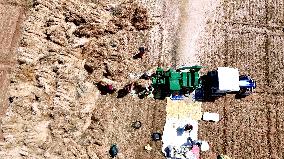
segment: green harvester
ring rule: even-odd
[[[170,70],[164,71],[161,67],[157,68],[156,73],[152,78],[152,84],[154,88],[154,97],[157,98],[161,98],[175,94],[185,94],[193,91],[198,88],[200,88],[199,71],[202,67],[200,66],[193,66],[189,67],[182,67],[176,70],[172,68],[168,69]]]

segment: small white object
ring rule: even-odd
[[[137,76],[133,73],[129,73],[129,78],[131,79],[135,79],[136,77]]]
[[[146,149],[144,150],[151,151],[152,149],[152,148],[148,143],[144,148]]]
[[[201,144],[201,149],[200,147],[201,151],[208,151],[210,147],[209,146],[208,142],[206,141],[202,141]]]
[[[74,47],[82,46],[86,44],[88,41],[89,43],[89,39],[85,38],[78,38],[74,39],[74,44],[75,42]]]
[[[109,84],[117,84],[117,82],[115,81],[113,81],[107,78],[103,78],[101,81]]]
[[[136,92],[133,88],[130,92],[131,97],[132,96],[135,96],[136,94]]]
[[[238,91],[240,90],[239,83],[239,73],[238,69],[234,68],[226,67],[218,67],[217,72],[218,70],[218,76],[219,90],[222,91],[228,92],[233,91]]]
[[[218,113],[215,113],[205,112],[203,115],[202,119],[206,121],[211,121],[218,122],[220,119],[220,117]]]
[[[129,73],[129,78],[132,80],[136,80],[140,78],[143,74],[144,73]]]

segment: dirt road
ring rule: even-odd
[[[179,21],[178,42],[176,51],[177,65],[201,65],[197,55],[199,54],[198,50],[200,49],[200,43],[202,43],[200,38],[204,36],[205,27],[207,26],[207,20],[214,20],[214,14],[216,9],[220,2],[213,0],[205,0],[201,1],[197,0],[180,0],[179,3],[180,16]]]

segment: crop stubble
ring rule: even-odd
[[[21,16],[22,12],[22,9],[19,7],[14,7],[7,5],[1,5],[0,3],[0,29],[1,27],[0,34],[0,47],[1,45],[0,52],[0,62],[3,63],[11,60],[12,55],[10,54],[13,54],[12,49],[16,46],[17,42],[16,40],[18,33],[17,29],[18,29]]]
[[[205,66],[209,65],[208,68],[216,68],[216,66],[226,66],[239,68],[241,74],[248,74],[257,81],[257,88],[254,94],[244,99],[239,100],[235,99],[233,95],[227,95],[226,97],[219,99],[213,103],[204,103],[203,106],[204,111],[219,112],[222,118],[220,122],[216,123],[211,123],[201,122],[200,131],[200,137],[209,141],[212,148],[212,152],[227,154],[234,158],[283,158],[283,149],[280,145],[284,142],[283,135],[283,80],[284,76],[283,71],[283,53],[284,49],[283,44],[283,1],[256,1],[225,1],[222,5],[224,12],[224,17],[218,19],[212,27],[219,31],[214,36],[214,32],[210,32],[209,26],[207,32],[207,37],[202,39],[211,43],[204,50],[211,50],[211,53],[203,53],[201,57],[203,57],[201,63]],[[203,152],[203,158],[208,158],[209,154]]]
[[[161,158],[162,156],[160,149],[161,145],[161,142],[156,143],[154,142],[149,142],[150,134],[156,131],[162,132],[162,128],[164,124],[165,112],[164,108],[165,104],[163,101],[159,102],[149,99],[139,100],[135,100],[135,98],[130,97],[126,97],[117,101],[110,98],[101,99],[98,101],[99,105],[95,112],[96,116],[93,116],[100,120],[101,124],[106,126],[106,129],[112,129],[109,131],[105,131],[104,139],[105,138],[109,139],[107,144],[111,144],[111,142],[117,143],[123,153],[125,158]],[[141,121],[142,127],[136,130],[131,127],[131,123],[135,121]],[[143,150],[144,146],[149,143],[154,148],[152,152],[149,153]],[[95,125],[99,123],[96,121],[92,124]],[[114,101],[117,105],[113,105]]]
[[[284,49],[283,44],[284,40],[283,36],[270,36],[268,40],[269,41],[268,50],[268,59],[267,59],[269,63],[268,70],[268,75],[266,78],[270,87],[270,89],[268,89],[268,92],[273,93],[279,93],[283,94],[284,92],[284,78],[283,74],[284,70],[284,57],[283,59],[284,53]]]
[[[160,0],[154,1],[140,1],[143,5],[139,5],[129,2],[116,1],[117,5],[113,6],[111,2],[94,3],[74,1],[61,2],[57,1],[38,1],[30,11],[29,16],[24,23],[21,44],[18,52],[16,69],[11,74],[10,92],[11,102],[9,106],[12,110],[3,120],[3,129],[5,140],[9,141],[9,134],[14,134],[13,146],[2,150],[1,157],[9,157],[14,158],[20,155],[18,151],[12,152],[15,147],[22,147],[25,141],[27,150],[26,156],[39,158],[43,156],[69,158],[75,156],[85,158],[89,156],[103,158],[108,158],[109,145],[117,143],[121,153],[119,158],[162,158],[161,147],[161,142],[152,142],[150,134],[155,131],[162,132],[165,119],[165,103],[148,99],[133,98],[128,96],[118,99],[117,94],[104,96],[99,95],[95,84],[103,78],[108,78],[114,81],[114,86],[119,89],[131,82],[128,73],[137,72],[141,73],[157,65],[158,61],[149,58],[153,56],[165,58],[160,62],[162,66],[170,63],[170,57],[166,54],[160,55],[162,50],[168,53],[172,51],[171,41],[174,36],[169,34],[168,29],[174,32],[175,27],[165,22],[159,24],[157,19],[163,17],[165,13],[153,9],[155,5],[162,7]],[[146,53],[142,59],[133,59],[134,55],[138,53],[138,47],[145,47]],[[142,128],[136,131],[130,125],[136,120],[141,120]],[[11,123],[16,126],[26,125],[27,131],[10,127]],[[148,142],[154,149],[149,153],[143,149]],[[77,40],[85,40],[89,40],[77,47]],[[88,65],[92,69],[87,72],[84,65]],[[149,14],[145,12],[145,7],[150,7]],[[161,27],[166,31],[161,34]],[[36,127],[40,127],[42,131],[38,131]],[[171,37],[164,39],[160,36]],[[140,31],[140,27],[147,27]],[[97,102],[97,96],[101,97]],[[11,144],[10,141],[3,144]],[[161,47],[162,39],[164,43]]]
[[[223,2],[224,17],[220,16],[215,21],[211,22],[211,26],[206,29],[206,34],[203,38],[203,43],[200,44],[200,53],[205,54],[205,58],[202,58],[201,64],[208,67],[204,69],[210,70],[219,66],[229,66],[238,67],[242,73],[250,74],[257,81],[258,87],[255,94],[243,100],[236,100],[231,96],[217,100],[215,103],[203,103],[204,111],[210,111],[219,112],[223,119],[218,123],[209,123],[201,122],[200,134],[202,139],[208,140],[212,146],[212,151],[217,152],[226,153],[235,158],[258,158],[283,157],[281,143],[283,143],[283,104],[281,92],[282,90],[283,51],[282,40],[283,34],[282,30],[283,24],[283,1],[262,0],[246,1],[235,1],[231,0]],[[99,155],[100,151],[105,157],[110,141],[115,141],[123,145],[121,149],[124,153],[126,158],[158,158],[162,157],[157,147],[152,153],[148,153],[143,150],[143,145],[150,141],[149,134],[153,131],[161,129],[164,123],[164,103],[155,103],[150,100],[134,100],[128,97],[119,101],[115,104],[107,97],[101,99],[99,106],[94,114],[98,116],[104,124],[98,125],[97,119],[93,118],[87,137],[94,135],[96,140],[101,139],[104,145],[94,151]],[[173,37],[169,34],[163,35],[157,33],[163,29],[156,25],[150,34],[156,38],[145,40],[150,43],[149,47],[151,56],[160,56],[156,53],[162,50],[166,59],[170,59],[170,53],[173,47],[165,48],[165,43],[170,45],[171,41],[166,41],[167,37]],[[140,116],[145,127],[135,132],[129,127],[130,121],[138,119]],[[100,132],[101,127],[108,129],[113,129],[113,131]],[[169,30],[175,25],[168,25],[163,27]],[[148,63],[153,63],[153,59],[147,59]],[[143,40],[138,45],[132,44],[137,46],[145,44]],[[152,143],[154,148],[161,145]],[[161,47],[159,41],[164,40]],[[61,143],[57,142],[52,144],[60,145]],[[135,50],[134,47],[128,50]],[[69,152],[72,147],[67,152]]]

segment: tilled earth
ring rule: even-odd
[[[136,81],[138,77],[130,78],[129,73],[140,73],[158,66],[167,66],[178,61],[176,50],[178,46],[176,37],[179,26],[179,1],[152,0],[148,1],[114,1],[100,2],[92,0],[80,1],[44,1],[40,0],[23,2],[14,0],[9,0],[0,11],[1,25],[6,26],[0,31],[1,39],[1,53],[0,80],[7,82],[0,87],[4,90],[9,84],[8,95],[3,90],[0,95],[6,98],[1,104],[8,107],[7,114],[3,116],[1,125],[4,137],[0,153],[1,158],[108,158],[108,150],[111,144],[116,143],[120,150],[118,158],[163,158],[160,148],[162,143],[151,141],[150,134],[155,131],[162,132],[165,119],[165,101],[157,101],[150,99],[141,99],[128,95],[122,98],[117,98],[117,92],[111,95],[101,95],[96,86],[97,82],[107,79],[119,90],[129,83]],[[242,73],[251,75],[257,82],[256,93],[244,99],[238,100],[231,95],[218,99],[213,103],[207,102],[203,104],[204,111],[219,112],[223,119],[217,123],[200,122],[200,138],[209,142],[211,146],[210,152],[202,153],[203,158],[211,158],[216,154],[226,154],[234,158],[283,158],[283,97],[283,28],[284,22],[283,18],[284,4],[281,0],[271,1],[260,0],[238,1],[221,1],[216,8],[212,16],[208,16],[204,31],[200,34],[199,40],[195,47],[201,63],[205,67],[202,73],[220,66],[238,67]],[[23,6],[28,7],[27,17],[22,25],[22,34],[17,52],[16,60],[13,61],[13,49],[16,45],[16,41],[12,43],[21,13],[21,9],[16,6]],[[145,47],[146,55],[141,59],[132,58],[139,52],[139,47]],[[143,123],[141,129],[135,130],[130,126],[135,120],[139,120]],[[153,148],[152,152],[147,152],[142,148],[149,143]],[[8,63],[9,67],[13,66],[11,72],[4,63]],[[6,75],[10,76],[7,81]]]
[[[218,18],[213,22],[208,22],[212,24],[207,30],[202,41],[207,40],[207,46],[201,47],[201,59],[202,65],[209,67],[205,70],[210,70],[219,66],[226,66],[239,68],[241,74],[247,74],[256,80],[257,84],[256,92],[252,95],[244,99],[235,99],[233,95],[229,95],[219,99],[213,103],[204,103],[203,106],[204,111],[211,111],[220,113],[222,117],[221,121],[217,123],[211,123],[201,122],[200,137],[210,142],[211,146],[211,152],[203,154],[205,158],[210,158],[212,153],[225,154],[234,158],[283,158],[283,149],[281,145],[284,141],[283,134],[283,78],[283,53],[284,49],[283,42],[283,29],[284,25],[283,16],[284,6],[283,1],[251,1],[225,1],[217,11],[217,15],[223,12],[223,17]]]
[[[5,4],[15,7],[20,6],[29,7],[27,11],[27,17],[22,25],[22,32],[15,62],[11,71],[6,71],[9,80],[1,74],[1,79],[9,83],[9,91],[5,98],[8,103],[8,109],[1,123],[4,139],[1,145],[1,158],[108,158],[111,144],[117,144],[120,151],[118,158],[163,158],[160,149],[162,143],[151,141],[151,132],[162,132],[165,118],[165,102],[151,99],[141,99],[128,95],[122,98],[117,98],[118,92],[111,95],[102,95],[96,86],[99,81],[111,82],[118,91],[132,82],[137,81],[140,74],[159,65],[164,66],[170,63],[171,53],[162,55],[161,52],[171,52],[173,45],[171,39],[175,30],[171,23],[163,23],[159,20],[165,15],[164,8],[159,4],[163,1],[111,1],[107,2],[87,1],[44,1],[38,0],[28,4],[22,2],[12,1]],[[130,126],[137,120],[142,121],[142,129],[135,130]],[[143,46],[146,54],[141,58],[133,58]],[[146,152],[143,147],[149,143],[154,149],[150,152]],[[139,79],[140,84],[148,81]],[[18,24],[14,20],[12,24]],[[11,31],[3,29],[8,33]]]

